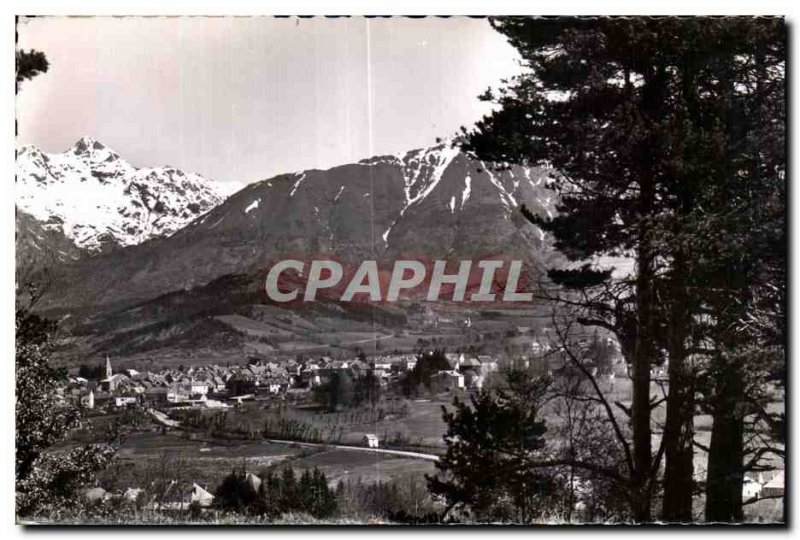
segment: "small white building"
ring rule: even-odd
[[[128,487],[123,494],[123,499],[130,501],[136,501],[139,496],[144,492],[143,488]]]
[[[448,392],[465,388],[464,375],[454,370],[452,371],[440,371],[436,374],[432,375],[432,381],[435,386],[437,392]]]
[[[473,371],[469,371],[463,375],[466,388],[481,390],[483,386],[485,380],[484,376]]]
[[[364,443],[370,448],[379,448],[379,440],[376,434],[365,434],[363,438]]]
[[[753,479],[748,476],[745,476],[743,481],[742,488],[742,497],[744,501],[759,497],[763,489],[763,484]]]
[[[89,393],[81,398],[81,402],[86,408],[91,409],[95,409],[95,398],[93,390],[90,390]]]
[[[167,393],[167,401],[171,403],[177,403],[189,401],[190,397],[184,388],[174,384],[168,388]]]
[[[209,399],[203,399],[195,403],[199,406],[209,409],[225,409],[230,408],[230,405],[221,401],[217,400]]]
[[[785,475],[784,470],[780,470],[771,480],[764,484],[761,495],[765,497],[776,497],[783,496],[785,492]]]
[[[203,382],[198,382],[192,381],[190,387],[190,394],[194,396],[197,395],[204,396],[208,394],[209,388],[207,383]]]
[[[115,407],[120,408],[128,407],[128,406],[137,404],[137,397],[131,396],[118,396],[114,398],[114,403]]]
[[[193,485],[190,502],[193,503],[198,503],[202,507],[207,507],[211,505],[214,500],[214,496],[206,490],[194,482]]]
[[[88,500],[94,502],[98,501],[103,502],[107,501],[111,498],[111,494],[101,487],[93,487],[83,491],[83,496]]]

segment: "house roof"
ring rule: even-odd
[[[118,374],[114,374],[110,377],[101,380],[100,382],[107,382],[114,381],[119,382],[128,381],[129,377],[123,374],[122,374],[116,373]]]
[[[785,470],[780,470],[771,480],[764,485],[765,488],[772,488],[785,489]]]
[[[193,483],[193,488],[191,498],[192,501],[204,502],[209,501],[213,501],[214,496],[196,483]]]

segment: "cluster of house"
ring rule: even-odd
[[[312,387],[326,383],[334,371],[342,370],[347,372],[354,378],[360,377],[369,371],[378,379],[380,385],[384,387],[398,381],[401,376],[414,369],[418,360],[415,355],[388,355],[376,357],[368,363],[361,360],[331,360],[323,357],[318,361],[307,362],[298,374],[299,387]],[[448,363],[448,369],[438,371],[431,376],[431,387],[438,392],[448,392],[461,390],[482,388],[487,376],[498,369],[498,363],[492,356],[480,355],[471,357],[458,353],[444,353]]]
[[[756,479],[749,475],[745,475],[742,488],[742,497],[745,502],[756,499],[766,498],[783,497],[785,490],[785,474],[784,470],[778,470],[771,473],[772,478],[767,479],[764,472],[759,472]],[[770,475],[768,471],[767,475]]]
[[[206,487],[202,487],[196,483],[192,483],[191,490],[186,493],[174,480],[167,488],[165,493],[161,494],[162,500],[158,501],[146,499],[147,495],[143,489],[130,487],[120,492],[111,492],[99,487],[89,488],[83,491],[84,498],[90,501],[105,503],[109,501],[120,500],[132,502],[145,498],[144,502],[153,509],[164,510],[187,510],[193,503],[202,508],[207,508],[211,506],[215,497],[208,491]],[[248,483],[260,486],[261,479],[248,472],[246,479]]]
[[[120,409],[135,404],[147,404],[153,406],[183,404],[188,405],[197,404],[210,408],[223,408],[231,406],[223,400],[242,398],[248,392],[255,393],[254,386],[260,386],[262,391],[277,393],[290,386],[292,380],[286,368],[274,363],[256,365],[225,367],[215,365],[190,367],[184,370],[169,369],[158,372],[140,372],[134,369],[126,369],[114,373],[109,359],[106,359],[105,377],[96,382],[76,375],[70,375],[66,387],[62,389],[64,400],[77,401],[89,409],[109,405]]]
[[[498,363],[493,357],[486,355],[481,355],[474,357],[467,357],[463,354],[452,354],[445,354],[451,369],[447,370],[442,370],[432,376],[432,390],[440,392],[448,392],[466,389],[481,389],[488,376],[499,369]]]
[[[243,366],[226,366],[212,365],[192,366],[186,369],[168,369],[157,372],[140,372],[131,368],[115,372],[108,357],[106,361],[105,377],[98,381],[92,381],[78,375],[70,375],[66,386],[58,394],[65,401],[78,403],[87,408],[106,407],[123,408],[139,404],[151,406],[193,406],[207,408],[226,408],[257,396],[272,396],[301,397],[317,386],[326,384],[333,373],[343,371],[355,379],[371,372],[381,386],[387,386],[415,367],[417,359],[414,355],[389,355],[372,358],[369,362],[362,360],[335,360],[325,357],[300,361],[291,358],[284,363],[269,361],[253,361]],[[447,353],[450,369],[440,371],[432,376],[432,386],[441,392],[481,388],[488,374],[498,369],[498,363],[490,356],[464,357],[466,355]]]

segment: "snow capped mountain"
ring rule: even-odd
[[[64,287],[50,305],[68,306],[76,302],[97,304],[148,299],[168,292],[192,289],[227,275],[256,275],[281,258],[333,256],[342,261],[359,262],[368,259],[424,258],[433,259],[478,259],[495,254],[524,258],[540,268],[554,253],[543,232],[520,215],[518,207],[524,204],[533,212],[544,216],[554,210],[555,196],[546,186],[548,171],[534,168],[502,167],[475,160],[448,145],[442,144],[397,155],[379,156],[325,170],[315,169],[281,175],[250,184],[161,242],[146,243],[118,251],[109,256],[69,265]]]
[[[360,163],[368,165],[393,164],[401,168],[404,184],[404,202],[395,220],[381,235],[385,244],[389,245],[390,236],[399,239],[395,226],[405,221],[401,228],[419,229],[419,223],[425,223],[428,228],[445,225],[447,234],[456,230],[459,224],[472,220],[478,222],[500,211],[504,220],[514,217],[520,205],[525,204],[535,212],[542,211],[550,214],[552,206],[552,194],[544,186],[545,172],[538,169],[515,167],[498,168],[495,164],[489,164],[471,159],[449,143],[442,143],[431,147],[414,150],[398,156],[385,156],[364,160]],[[402,240],[406,244],[414,244],[414,240]],[[537,228],[540,242],[544,235]],[[403,219],[407,214],[414,215],[412,219]],[[441,215],[444,209],[451,215]]]
[[[81,249],[99,251],[109,247],[135,245],[155,237],[168,236],[222,202],[233,187],[207,180],[194,173],[186,173],[173,167],[137,168],[131,165],[116,152],[90,137],[84,137],[64,153],[48,154],[31,145],[18,148],[17,157],[16,206],[40,222],[45,230],[59,231]]]

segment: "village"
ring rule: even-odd
[[[276,403],[299,408],[319,400],[319,390],[330,384],[332,379],[344,374],[357,381],[369,375],[387,400],[400,399],[404,382],[419,362],[435,352],[383,355],[368,358],[361,354],[351,360],[336,360],[326,357],[278,361],[250,358],[242,365],[206,365],[141,373],[134,369],[115,370],[108,357],[98,379],[71,374],[61,394],[64,402],[78,405],[88,412],[114,414],[131,409],[144,410],[161,434],[190,428],[179,421],[188,410],[200,415],[216,411],[239,411],[246,415]],[[435,369],[425,387],[437,403],[445,403],[454,395],[464,395],[481,390],[503,367],[504,361],[494,356],[444,352],[440,355],[447,360],[447,369]],[[363,432],[363,427],[349,426],[355,431],[350,438],[327,439],[323,442],[298,436],[293,440],[261,439],[281,444],[300,444],[307,449],[372,450],[412,459],[437,460],[437,450],[429,447],[414,448],[407,442],[380,434],[380,422],[372,424],[376,433]],[[784,470],[776,469],[746,475],[742,491],[743,499],[754,503],[782,497],[784,493]],[[611,350],[610,362],[604,366],[588,365],[588,372],[613,393],[616,378],[625,379],[626,371],[616,344],[609,340],[603,343]],[[193,504],[203,508],[213,507],[214,495],[206,483],[191,482],[191,490],[178,500],[160,503],[166,508],[184,510]],[[536,341],[522,361],[526,368],[555,351],[548,345]],[[138,491],[113,494],[97,487],[85,492],[88,498],[133,497]],[[549,377],[568,376],[566,370],[547,367],[546,372]],[[656,381],[665,376],[666,365],[653,369],[652,375]],[[261,481],[258,475],[247,472],[247,481],[256,484]],[[591,343],[583,339],[580,347],[588,352]],[[269,437],[262,432],[257,438]]]
[[[415,354],[377,356],[372,359],[334,360],[328,357],[304,360],[287,359],[285,363],[271,361],[253,360],[245,365],[223,366],[218,365],[192,366],[185,369],[167,369],[156,372],[140,372],[134,369],[114,370],[110,359],[106,358],[104,377],[98,380],[91,380],[78,374],[68,375],[68,383],[60,392],[65,403],[77,404],[87,409],[123,409],[137,404],[152,407],[190,407],[208,409],[225,409],[249,400],[272,398],[301,400],[310,396],[314,388],[327,384],[334,373],[346,372],[355,380],[369,373],[377,380],[380,387],[387,388],[397,383],[403,375],[413,370],[417,362]],[[451,369],[439,370],[432,376],[431,384],[436,391],[480,390],[488,376],[499,369],[497,358],[487,355],[466,356],[462,354],[445,353]]]
[[[142,437],[149,437],[168,442],[178,437],[200,435],[204,441],[193,461],[202,462],[211,459],[236,460],[231,454],[241,453],[241,448],[232,451],[228,445],[218,459],[210,457],[218,451],[214,438],[192,430],[198,426],[185,419],[202,415],[228,411],[245,415],[255,415],[275,403],[301,408],[318,399],[317,391],[329,384],[332,378],[346,374],[354,381],[369,377],[383,395],[402,393],[401,381],[413,371],[422,355],[398,354],[377,356],[368,359],[362,354],[351,360],[334,360],[328,357],[302,359],[286,359],[282,362],[251,358],[243,365],[208,365],[141,373],[134,369],[115,369],[110,358],[106,359],[101,369],[73,369],[59,395],[65,404],[77,405],[92,418],[113,417],[129,410],[144,411],[153,429],[151,435],[139,433],[131,437],[134,448]],[[323,443],[308,442],[308,437],[294,435],[291,440],[274,440],[261,433],[256,438],[290,453],[320,452],[324,455],[347,450],[342,466],[330,464],[326,474],[335,480],[339,471],[355,470],[370,463],[363,455],[368,449],[403,466],[403,475],[419,475],[415,468],[422,466],[425,472],[439,457],[435,454],[398,449],[398,440],[379,433],[378,424],[373,424],[375,433],[364,433],[344,445],[340,435]],[[444,353],[438,358],[446,358],[449,369],[437,370],[431,374],[428,387],[433,395],[452,395],[481,389],[489,377],[501,368],[494,356]],[[215,498],[213,486],[220,479],[206,469],[203,473],[178,481],[172,495],[160,496],[149,505],[161,511],[185,511],[191,507],[211,511]],[[142,476],[135,477],[123,490],[111,491],[98,485],[88,489],[83,494],[88,500],[108,504],[132,502],[143,495]],[[262,479],[252,470],[245,473],[246,482],[257,492]],[[132,470],[148,460],[135,459],[127,465]],[[425,400],[422,406],[438,406]],[[259,463],[259,458],[251,459],[251,464]]]

